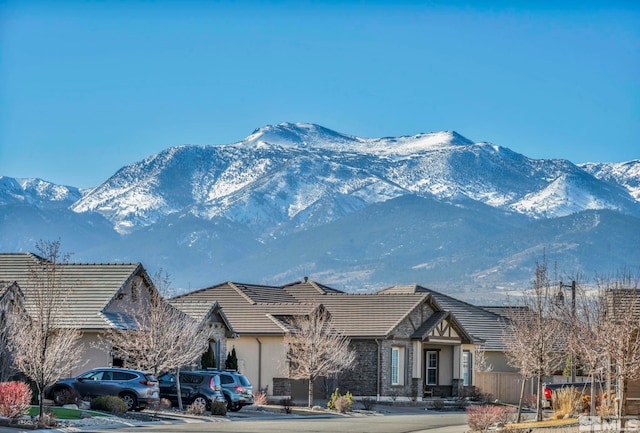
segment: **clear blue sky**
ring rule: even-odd
[[[316,123],[344,133],[368,137],[405,135],[452,129],[473,140],[492,142],[534,158],[565,158],[575,162],[624,161],[640,157],[640,1],[415,2],[323,2],[108,1],[0,1],[0,176],[38,177],[58,183],[83,187],[97,186],[123,166],[175,145],[232,143],[242,139],[258,127],[287,121]]]

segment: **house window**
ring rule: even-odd
[[[404,385],[404,347],[394,346],[391,349],[391,385]]]
[[[462,370],[463,386],[470,386],[472,382],[472,366],[473,364],[471,351],[465,350],[462,354]]]
[[[426,385],[438,385],[438,351],[426,351]]]

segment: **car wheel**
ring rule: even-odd
[[[205,410],[211,410],[211,403],[209,399],[202,395],[198,395],[193,399],[192,404],[201,405],[205,405],[203,406],[207,409]]]
[[[56,405],[62,405],[63,403],[63,398],[65,393],[68,392],[69,388],[64,387],[60,387],[53,390],[52,395],[52,399]]]
[[[233,404],[229,396],[227,395],[224,396],[224,397],[226,401],[227,406],[227,410],[233,411],[232,410]]]
[[[230,411],[235,412],[239,411],[242,407],[240,404],[241,403],[234,403],[230,409]]]
[[[119,396],[125,401],[127,405],[127,409],[130,410],[134,410],[137,406],[137,399],[134,394],[128,393],[124,393]]]

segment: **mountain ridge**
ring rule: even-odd
[[[640,212],[640,162],[575,164],[563,159],[532,159],[504,147],[485,142],[474,143],[453,130],[399,137],[364,138],[343,134],[315,124],[285,123],[258,128],[243,140],[232,144],[174,146],[121,168],[101,184],[89,190],[59,186],[39,180],[19,180],[0,176],[0,216],[7,222],[0,248],[30,249],[29,227],[14,222],[14,216],[47,225],[46,209],[54,207],[60,216],[50,220],[51,230],[31,229],[33,233],[74,235],[64,221],[79,225],[79,232],[92,231],[90,245],[78,238],[68,239],[80,257],[108,260],[152,261],[151,269],[161,267],[175,274],[181,287],[197,282],[187,274],[205,266],[216,274],[196,279],[199,285],[235,278],[240,271],[260,282],[294,277],[296,272],[326,277],[328,281],[342,281],[349,289],[410,282],[445,284],[445,276],[463,291],[473,287],[496,291],[501,279],[477,275],[508,275],[514,284],[523,284],[531,264],[512,259],[514,253],[535,261],[531,252],[545,251],[544,245],[521,245],[522,251],[510,251],[519,230],[537,227],[550,233],[538,239],[543,243],[562,238],[560,225],[542,223],[567,218],[584,233],[591,233],[580,215],[596,212],[605,221],[613,221],[608,212],[627,216],[618,220],[635,229]],[[462,251],[470,245],[491,252],[485,261]],[[459,276],[446,262],[459,263],[467,278]],[[341,241],[351,233],[364,233],[348,245]],[[631,260],[639,254],[624,246],[617,246]],[[392,281],[389,275],[412,277],[421,281]],[[301,253],[312,244],[327,254]],[[583,241],[600,245],[604,235],[598,232],[597,238]],[[491,245],[498,238],[509,255]],[[554,251],[572,251],[562,239],[563,248],[548,247]],[[570,261],[580,267],[581,259],[570,255]],[[380,227],[359,227],[358,220]],[[387,233],[397,234],[381,244]],[[513,270],[504,263],[518,263]],[[624,227],[609,230],[626,233]],[[459,241],[463,232],[468,241]]]

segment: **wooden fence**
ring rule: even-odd
[[[482,393],[491,395],[492,400],[498,400],[503,403],[518,404],[520,396],[522,384],[522,376],[518,373],[492,372],[475,372],[475,385]],[[525,396],[535,393],[535,384],[528,379],[525,390]]]

